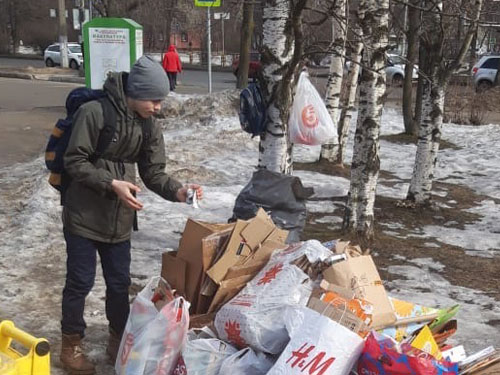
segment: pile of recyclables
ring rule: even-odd
[[[500,374],[500,352],[491,347],[467,356],[462,345],[452,346],[446,340],[457,331],[456,313],[460,307],[432,308],[392,298],[387,294],[372,257],[361,252],[360,248],[341,241],[323,243],[313,240],[285,245],[287,232],[276,227],[270,217],[261,208],[254,218],[229,224],[212,224],[188,219],[177,252],[165,252],[162,259],[162,277],[153,278],[134,300],[115,368],[118,374],[228,375],[293,374],[322,375],[451,375],[455,374],[486,375]]]

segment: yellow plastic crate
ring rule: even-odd
[[[29,334],[15,327],[13,322],[5,320],[0,322],[0,375],[50,375],[50,347],[48,341],[42,338],[36,338]],[[12,342],[17,342],[29,350],[27,354],[24,355],[20,353],[11,346]]]

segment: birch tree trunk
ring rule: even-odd
[[[237,88],[242,89],[248,86],[248,78],[251,44],[254,27],[254,2],[245,0],[243,3],[243,19],[241,27],[240,44],[240,55],[237,79]]]
[[[334,124],[338,123],[341,90],[342,88],[345,48],[347,29],[346,0],[336,0],[334,8],[335,17],[332,17],[332,25],[334,49],[331,57],[331,61],[327,84],[325,101],[328,112]],[[338,161],[339,145],[339,141],[337,137],[332,137],[326,144],[322,145],[320,159],[326,159],[331,162]]]
[[[363,55],[364,67],[362,72],[360,92],[358,117],[351,168],[351,180],[348,204],[344,221],[344,226],[363,238],[368,239],[372,238],[374,233],[374,212],[375,196],[380,166],[379,151],[379,143],[380,123],[383,107],[383,97],[386,87],[385,60],[385,52],[388,41],[388,28],[389,0],[361,0],[358,12],[359,22],[365,37],[365,50]]]
[[[458,69],[463,61],[469,49],[474,36],[483,4],[482,0],[475,0],[469,28],[457,56],[450,65],[444,64],[443,47],[445,40],[442,22],[443,0],[434,1],[434,7],[424,13],[424,34],[421,41],[428,54],[427,66],[429,79],[425,82],[424,87],[421,122],[419,132],[415,162],[407,199],[421,205],[429,203],[431,199],[431,192],[440,141],[446,88],[452,73]]]
[[[340,118],[338,125],[339,149],[337,156],[336,164],[343,165],[345,157],[345,152],[350,128],[350,124],[355,108],[357,93],[358,81],[363,47],[362,36],[362,31],[357,28],[356,33],[360,39],[356,44],[351,54],[351,63],[347,80],[347,94],[343,103]]]
[[[301,0],[294,2],[290,0],[264,0],[263,5],[263,31],[261,88],[268,107],[267,112],[267,132],[260,138],[259,151],[259,162],[258,167],[277,172],[290,174],[292,170],[292,145],[289,139],[288,130],[288,122],[294,91],[297,81],[298,66],[302,55],[302,33],[301,29],[302,11],[308,0]]]
[[[405,134],[416,135],[418,130],[418,125],[415,121],[413,107],[413,70],[418,58],[418,35],[420,27],[420,11],[416,8],[420,6],[421,0],[411,0],[406,8],[409,22],[408,29],[405,31],[408,44],[408,48],[406,57],[405,72],[405,76],[403,84],[403,115],[405,131]]]

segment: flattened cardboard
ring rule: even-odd
[[[267,263],[267,261],[259,261],[246,263],[243,265],[234,266],[229,268],[225,278],[225,280],[230,280],[239,277],[249,275],[256,275]],[[220,284],[224,283],[224,281]]]
[[[171,251],[173,252],[164,252],[162,255],[162,266],[161,275],[170,285],[172,289],[176,289],[179,294],[185,296],[186,269],[187,265],[185,261],[177,256],[177,252]]]
[[[223,281],[213,299],[208,311],[210,313],[217,311],[220,306],[221,306],[235,296],[240,290],[244,288],[247,283],[256,275],[250,274],[241,276],[228,280]]]
[[[256,249],[254,253],[244,260],[243,264],[248,264],[252,262],[258,262],[263,261],[267,262],[270,258],[273,252],[277,249],[282,249],[288,246],[283,243],[285,242],[278,242],[274,240],[270,240],[266,239],[264,243]]]
[[[329,282],[351,290],[356,297],[364,299],[373,304],[374,310],[372,328],[376,330],[393,325],[396,319],[393,309],[372,258],[368,255],[351,257],[346,260],[334,264],[323,272],[324,279]]]
[[[256,217],[251,220],[245,228],[241,231],[241,236],[248,245],[253,252],[272,232],[275,228],[274,224],[265,213],[261,208],[258,212]]]
[[[241,232],[249,223],[241,220],[237,220],[225,251],[223,255],[208,270],[207,274],[212,280],[218,284],[220,284],[224,278],[229,268],[237,263],[240,259],[244,259],[251,254],[251,249],[242,241]]]

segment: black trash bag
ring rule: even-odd
[[[274,222],[279,228],[288,230],[289,234],[286,243],[298,242],[306,222],[306,213],[307,215],[305,200],[314,194],[313,188],[305,188],[299,177],[269,171],[265,169],[258,169],[253,175],[250,181],[242,190],[236,199],[233,214],[232,220],[240,219],[245,220],[255,217],[258,210],[261,206],[269,214]]]

